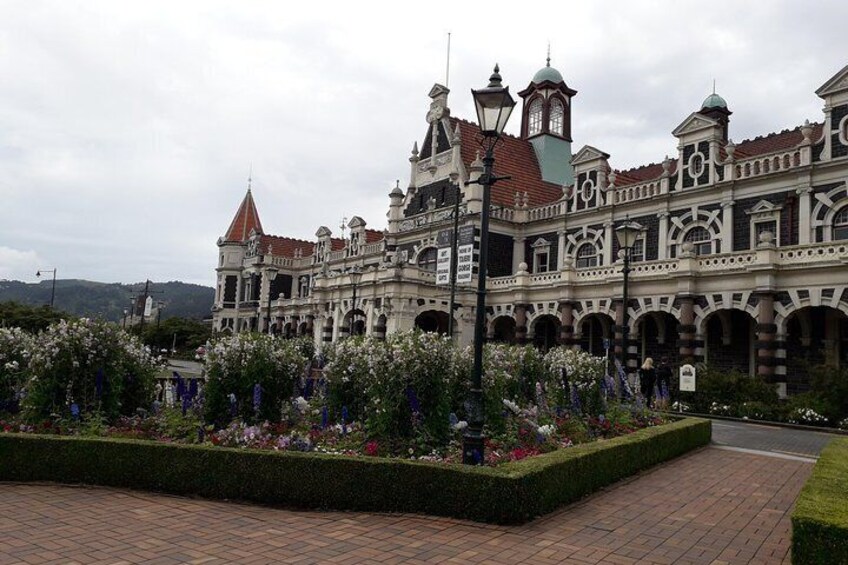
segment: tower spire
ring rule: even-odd
[[[251,191],[252,179],[252,162],[249,167],[249,176],[247,180],[248,180],[248,191]]]
[[[550,41],[548,41],[547,51],[546,66],[546,67],[550,67],[550,63],[551,59],[550,54],[551,49],[550,48]]]

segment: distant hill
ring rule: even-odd
[[[144,283],[131,284],[105,283],[73,279],[56,280],[55,308],[78,316],[97,317],[116,322],[122,319],[124,309],[129,309],[132,297],[143,293]],[[161,283],[151,283],[150,289],[156,293],[151,295],[154,301],[164,303],[162,318],[179,317],[194,319],[210,318],[214,297],[214,288],[175,281]],[[31,284],[18,281],[0,280],[0,302],[13,301],[30,305],[50,304],[52,279]]]

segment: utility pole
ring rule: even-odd
[[[139,333],[142,334],[144,330],[146,313],[146,307],[147,301],[151,294],[162,294],[164,291],[156,291],[150,290],[151,281],[148,278],[145,283],[144,289],[141,295],[143,298],[143,302],[142,309],[140,315],[140,329]],[[134,304],[135,306],[135,299]]]

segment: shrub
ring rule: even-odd
[[[548,371],[547,391],[557,407],[584,411],[586,413],[596,415],[604,411],[603,404],[603,390],[605,375],[605,360],[585,352],[563,347],[558,347],[550,350],[545,356],[545,361]]]
[[[384,342],[370,336],[358,336],[341,340],[328,346],[324,352],[326,360],[324,368],[324,376],[327,382],[326,401],[334,421],[340,421],[345,408],[350,420],[361,420],[365,415],[365,410],[368,402],[367,391],[370,381],[379,379],[384,375],[392,363],[388,349]]]
[[[792,562],[801,564],[816,563],[848,563],[848,437],[834,440],[823,450],[811,476],[800,493],[792,517]]]
[[[148,406],[152,399],[153,381],[160,364],[136,338],[105,322],[81,319],[69,322],[63,320],[51,326],[34,339],[29,368],[29,377],[24,407],[29,418],[44,418],[52,415],[71,419],[86,413],[96,412],[111,420],[122,414],[132,414],[138,408]]]
[[[505,464],[499,468],[438,464],[405,460],[236,449],[138,441],[0,433],[0,481],[51,481],[124,487],[190,495],[304,507],[389,512],[415,512],[501,523],[522,523],[572,501],[624,477],[710,442],[710,422],[702,420],[689,419],[662,426],[648,428],[626,436],[579,446]]]
[[[296,342],[280,339],[269,335],[252,333],[241,333],[219,339],[208,346],[205,362],[207,380],[204,396],[206,420],[223,426],[236,416],[248,422],[265,421],[280,422],[283,403],[287,403],[294,393],[294,388],[308,360],[300,355]]]
[[[20,395],[25,386],[25,382],[31,353],[33,346],[33,339],[31,335],[18,328],[0,328],[0,412],[6,411],[13,412],[17,410]]]
[[[698,368],[696,393],[685,393],[684,402],[690,405],[695,412],[702,413],[723,414],[727,415],[736,413],[740,405],[747,402],[756,402],[775,407],[779,401],[774,385],[767,383],[761,376],[750,376],[735,370],[728,371],[712,369],[706,365]]]
[[[819,401],[819,406],[822,414],[832,422],[837,422],[848,417],[848,369],[841,369],[827,365],[815,366],[810,370],[811,378],[811,390]]]

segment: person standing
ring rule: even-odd
[[[642,395],[646,400],[646,407],[653,407],[654,388],[656,384],[656,371],[654,368],[652,358],[647,357],[644,361],[639,371],[640,381],[640,388]]]
[[[662,409],[666,409],[670,396],[670,384],[673,372],[668,363],[668,358],[664,355],[660,361],[660,365],[656,368],[657,387],[659,400],[658,403]]]

